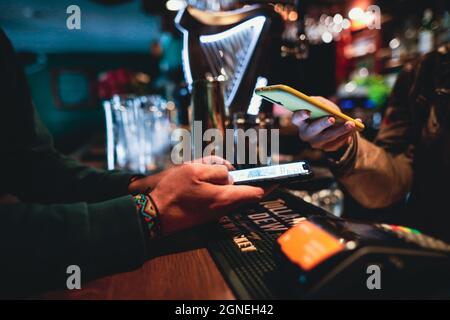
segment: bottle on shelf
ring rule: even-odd
[[[418,31],[419,31],[417,27],[414,23],[412,18],[408,17],[405,23],[404,28],[402,33],[403,41],[405,48],[405,55],[406,60],[416,57],[418,48],[417,49],[418,43]]]
[[[423,54],[428,53],[434,49],[434,40],[435,42],[434,36],[435,22],[433,18],[433,11],[430,9],[426,9],[423,15],[422,22],[418,37],[418,53]]]
[[[437,41],[437,45],[439,46],[450,42],[450,15],[449,11],[445,11],[442,16],[439,27],[439,32]]]

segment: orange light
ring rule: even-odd
[[[275,12],[280,13],[282,10],[283,12],[283,7],[282,5],[278,3],[279,4],[276,4],[274,8]]]
[[[366,27],[366,25],[364,21],[356,20],[352,20],[351,23],[351,30],[354,31],[362,29]]]
[[[280,236],[277,241],[280,246],[282,251],[291,262],[300,266],[303,270],[308,271],[312,269],[326,259],[344,250],[344,245],[336,238],[324,230],[309,221],[302,221],[290,229]]]
[[[291,21],[296,21],[298,18],[298,13],[295,11],[291,11],[288,16],[288,19]]]

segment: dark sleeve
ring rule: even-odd
[[[414,148],[411,136],[411,112],[408,98],[413,79],[413,68],[409,65],[402,71],[395,85],[379,132],[373,144],[358,134],[354,135],[352,143],[340,160],[332,164],[332,169],[341,183],[347,190],[359,203],[368,208],[385,208],[403,199],[411,189],[413,176],[412,167]]]
[[[51,136],[38,119],[33,106],[25,75],[9,41],[4,33],[0,29],[0,140],[1,150],[0,171],[1,177],[0,192],[14,194],[23,200],[45,203],[66,203],[79,201],[96,202],[127,194],[129,181],[132,175],[123,173],[97,170],[84,166],[69,158],[62,155],[54,149]]]
[[[384,114],[380,130],[374,142],[378,146],[382,148],[389,153],[393,155],[397,155],[406,152],[412,143],[412,112],[409,98],[414,79],[415,74],[414,72],[417,67],[417,62],[413,63],[408,63],[403,69],[399,75],[395,84],[389,100],[388,105]]]
[[[12,297],[26,295],[53,288],[65,288],[67,277],[66,271],[69,264],[81,267],[81,280],[84,281],[110,273],[124,271],[141,265],[146,257],[147,234],[143,225],[143,218],[138,215],[133,197],[126,194],[131,174],[96,170],[86,167],[67,157],[63,156],[54,149],[51,137],[39,121],[35,113],[24,73],[8,39],[0,28],[0,194],[13,194],[29,203],[10,204],[0,203],[0,296]]]
[[[73,264],[81,268],[81,282],[111,273],[130,270],[141,265],[146,258],[147,248],[147,239],[143,219],[139,216],[132,196],[125,196],[97,204],[77,203],[66,205],[8,204],[0,204],[0,251],[2,255],[0,266],[0,296],[9,297],[25,296],[52,289],[66,289],[67,273],[67,267]]]
[[[412,140],[412,114],[408,97],[410,93],[414,78],[414,72],[417,62],[407,64],[400,73],[394,86],[386,109],[384,113],[383,120],[379,131],[373,143],[375,146],[379,147],[392,156],[396,156],[400,154],[405,154],[408,158],[412,158],[413,149]],[[353,173],[358,159],[361,155],[358,154],[359,144],[362,138],[356,133],[351,144],[341,155],[331,160],[331,168],[337,176],[344,176]]]

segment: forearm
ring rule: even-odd
[[[411,188],[412,182],[412,159],[405,152],[398,155],[393,155],[356,134],[351,146],[341,160],[336,163],[333,169],[338,179],[354,198],[365,207],[372,208],[379,208],[386,207],[404,198]]]
[[[29,202],[52,203],[64,203],[81,201],[96,202],[127,194],[130,175],[116,174],[95,170],[81,165],[57,152],[54,147],[51,136],[39,119],[33,106],[25,74],[22,69],[21,64],[5,34],[0,30],[0,98],[1,103],[0,132],[1,155],[0,160],[0,192],[13,194]]]
[[[128,188],[132,174],[93,169],[83,165],[74,160],[59,154],[51,145],[40,148],[34,148],[27,152],[12,155],[10,162],[7,164],[10,169],[6,174],[5,179],[9,188],[9,192],[18,196],[23,200],[29,202],[50,203],[97,202],[129,194]]]
[[[136,208],[134,197],[126,196],[108,201],[94,204],[78,203],[67,205],[5,204],[0,204],[0,246],[2,254],[2,264],[0,264],[0,295],[18,295],[34,293],[47,289],[65,288],[67,276],[66,271],[69,265],[78,265],[81,269],[82,282],[87,280],[111,273],[125,271],[140,266],[148,255],[148,229],[142,217]]]

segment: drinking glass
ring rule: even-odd
[[[173,126],[170,120],[169,113],[166,107],[166,102],[162,97],[155,95],[142,96],[128,95],[115,95],[111,99],[104,102],[104,107],[106,119],[107,141],[107,149],[108,169],[122,169],[142,173],[148,173],[157,170],[163,169],[170,150],[170,137]]]

